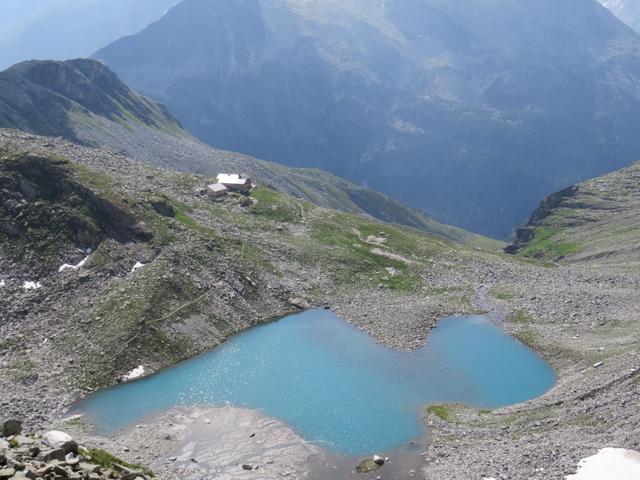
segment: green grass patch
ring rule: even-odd
[[[117,457],[102,449],[90,449],[89,454],[92,463],[96,464],[106,469],[114,469],[115,464],[123,466],[129,469],[141,472],[148,476],[155,477],[154,473],[150,470],[138,464],[133,464],[125,461]]]
[[[526,257],[560,259],[578,251],[579,247],[578,243],[559,241],[558,236],[559,230],[549,227],[544,226],[537,228],[534,239],[530,242],[528,247],[517,254]]]
[[[432,405],[427,408],[427,412],[438,417],[439,418],[445,421],[450,421],[452,417],[451,408],[446,405]]]
[[[34,362],[27,358],[23,358],[15,361],[11,364],[8,370],[9,377],[13,380],[17,382],[21,382],[26,380],[32,377],[34,370],[36,366]]]
[[[84,165],[73,162],[68,162],[68,166],[77,174],[79,179],[83,184],[87,184],[99,190],[103,191],[108,190],[114,186],[114,179],[109,175],[95,171]]]
[[[271,262],[256,248],[250,244],[246,242],[242,242],[240,249],[240,258],[249,265],[254,266],[259,266],[263,270],[275,274],[279,273]]]
[[[430,287],[423,290],[424,294],[430,297],[435,297],[449,305],[462,308],[468,311],[469,313],[474,312],[481,313],[477,308],[473,306],[473,298],[475,293],[472,289],[461,287]]]
[[[512,292],[502,289],[496,287],[492,287],[489,291],[489,294],[493,297],[500,300],[510,300],[514,298],[515,298],[515,294]]]
[[[295,200],[276,191],[264,186],[259,186],[252,190],[251,195],[258,202],[247,209],[251,213],[275,221],[287,223],[299,223],[303,218],[304,209],[306,208],[303,202]]]
[[[524,328],[514,334],[514,337],[524,344],[533,348],[538,347],[542,341],[542,337],[530,328]]]
[[[517,310],[508,315],[508,319],[510,322],[520,324],[528,324],[533,322],[533,317],[527,312],[523,310]]]
[[[335,281],[342,284],[375,286],[381,284],[391,289],[402,291],[414,291],[422,285],[421,279],[415,267],[404,262],[376,254],[371,251],[375,246],[363,242],[367,234],[362,232],[364,219],[346,214],[331,214],[314,219],[311,229],[311,237],[313,241],[308,246],[308,255],[316,257],[310,261],[316,263],[320,261],[333,266],[332,273]],[[392,253],[401,254],[391,248],[379,247]],[[396,274],[392,275],[387,271],[389,267],[395,269]],[[381,230],[378,224],[377,231]]]
[[[597,427],[602,426],[602,422],[595,416],[591,414],[585,414],[583,415],[579,415],[575,417],[570,417],[568,421],[569,424],[574,425],[581,427]]]
[[[178,205],[174,203],[175,220],[179,222],[188,228],[212,240],[216,240],[220,238],[215,230],[200,224],[193,219],[186,213],[187,209],[185,205]]]

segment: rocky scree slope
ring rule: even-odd
[[[614,265],[632,270],[637,269],[640,263],[640,162],[612,173],[568,188],[547,197],[534,212],[528,224],[518,230],[516,242],[508,247],[507,251],[522,256],[548,260],[560,260],[564,262],[588,262],[591,266]]]
[[[132,480],[148,480],[154,477],[154,473],[138,465],[131,464],[116,457],[101,449],[90,449],[78,444],[73,438],[64,432],[53,430],[40,435],[23,433],[21,423],[14,420],[8,420],[2,424],[0,432],[0,477],[4,480],[20,480],[41,478],[54,479],[96,480],[109,479]]]
[[[477,232],[503,238],[524,219],[544,195],[576,182],[621,167],[638,158],[640,143],[637,118],[640,110],[640,37],[595,0],[511,0],[454,2],[439,0],[329,0],[314,2],[298,0],[241,0],[233,2],[185,0],[139,34],[117,40],[94,54],[134,88],[166,104],[192,134],[211,145],[295,166],[317,167],[381,191],[450,223]]]
[[[181,171],[212,175],[225,171],[246,173],[255,177],[281,191],[326,207],[354,213],[365,213],[382,221],[406,225],[455,240],[487,246],[492,244],[490,240],[438,222],[418,210],[412,209],[380,193],[361,187],[321,170],[295,169],[230,152],[210,148],[190,136],[163,106],[131,90],[105,66],[93,60],[80,59],[66,62],[48,61],[24,62],[0,73],[0,126],[13,127],[41,135],[58,136],[87,145],[113,150],[149,164]],[[492,245],[499,248],[498,241]]]
[[[456,285],[461,255],[478,256],[477,250],[412,230],[379,223],[363,217],[324,209],[260,185],[250,196],[231,195],[217,203],[199,193],[211,178],[154,169],[114,153],[82,147],[64,141],[0,129],[1,168],[0,295],[1,379],[3,415],[20,414],[32,423],[41,422],[86,391],[112,384],[139,364],[150,372],[205,351],[234,333],[255,324],[296,310],[301,305],[329,305],[391,346],[404,347],[420,344],[433,321],[444,315],[474,311],[470,301],[474,290]],[[382,316],[402,316],[394,325],[372,323],[367,316],[376,311]],[[354,298],[366,299],[372,310],[364,312],[354,304]]]
[[[50,226],[51,241],[43,243],[24,233],[0,242],[0,411],[0,417],[21,418],[36,429],[51,423],[77,398],[96,388],[111,385],[139,364],[149,373],[210,348],[234,333],[264,320],[297,310],[292,304],[328,307],[390,348],[407,349],[422,346],[430,328],[444,315],[489,310],[512,334],[541,353],[558,372],[558,384],[544,396],[527,403],[489,412],[448,406],[434,411],[449,413],[447,421],[431,413],[426,418],[434,441],[428,446],[422,474],[427,479],[484,477],[545,480],[573,473],[579,460],[608,445],[640,450],[638,410],[639,373],[637,307],[640,303],[640,275],[609,264],[595,270],[586,262],[547,266],[537,262],[461,246],[430,235],[315,206],[261,186],[247,196],[233,196],[216,203],[196,193],[209,178],[150,168],[119,154],[78,146],[62,140],[0,130],[3,170],[3,195],[17,212],[42,209],[56,221],[78,210],[99,243],[81,268],[58,271],[63,262],[76,266],[87,257],[87,244]],[[133,464],[142,451],[147,466],[171,468],[144,445],[166,445],[165,432],[158,430],[143,436],[141,445],[122,455]],[[32,172],[25,182],[19,168],[22,162],[53,172],[64,193],[51,199]],[[136,234],[119,238],[103,226],[103,211],[116,211],[130,219]],[[122,451],[122,439],[101,439],[112,451]],[[107,209],[92,209],[94,196],[112,205]],[[24,281],[40,282],[41,288],[23,289]],[[55,246],[40,256],[42,244]]]

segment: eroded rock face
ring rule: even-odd
[[[577,186],[571,186],[554,193],[544,198],[538,207],[534,211],[526,226],[516,229],[516,237],[515,241],[504,249],[505,253],[510,254],[515,254],[528,246],[531,241],[535,239],[537,227],[543,225],[545,219],[551,215],[557,208],[561,206],[564,201],[575,196],[579,189]]]
[[[148,241],[152,235],[124,208],[102,197],[75,179],[73,171],[67,162],[34,154],[23,154],[4,159],[0,164],[0,189],[3,193],[0,197],[0,239],[12,241],[7,246],[14,258],[30,265],[36,271],[50,270],[56,264],[60,264],[65,252],[78,248],[82,250],[97,248],[103,239],[111,238],[121,243]]]
[[[174,209],[168,199],[159,197],[151,199],[151,204],[154,209],[161,215],[167,217],[174,217],[175,213]]]

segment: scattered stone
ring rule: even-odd
[[[289,299],[289,303],[294,306],[300,309],[306,310],[312,308],[311,304],[305,299],[301,297],[293,297]]]
[[[373,458],[368,458],[361,461],[356,467],[356,473],[370,473],[375,471],[381,468],[381,467],[384,462],[384,459],[382,464],[378,464]]]
[[[14,468],[4,468],[0,469],[0,480],[4,480],[12,478],[15,475],[16,471]]]
[[[133,369],[126,374],[122,377],[122,381],[125,382],[131,381],[138,378],[142,377],[145,373],[145,369],[143,365],[139,365],[139,366]]]
[[[22,423],[17,420],[8,420],[3,423],[2,428],[2,436],[7,437],[11,436],[18,435],[22,432]]]
[[[72,437],[66,433],[61,431],[48,431],[43,437],[44,443],[54,449],[62,449],[65,455],[71,453],[75,454],[78,453],[78,445]]]
[[[169,201],[165,198],[154,197],[150,202],[153,208],[161,215],[165,217],[175,217],[175,211],[173,207]]]
[[[38,454],[37,458],[40,462],[48,463],[54,460],[57,460],[61,462],[65,461],[65,451],[60,448],[56,449],[42,451]]]

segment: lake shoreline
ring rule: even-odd
[[[367,474],[358,474],[355,470],[356,465],[367,456],[351,456],[339,454],[303,439],[289,426],[256,410],[235,407],[194,406],[174,408],[168,411],[155,413],[109,436],[96,435],[82,417],[58,425],[80,440],[113,452],[127,461],[141,463],[153,470],[158,479],[198,480],[203,478],[230,479],[254,478],[259,473],[261,480],[274,480],[280,478],[304,478],[308,480],[319,480],[338,475],[342,478],[376,479],[378,475],[399,480],[419,475],[423,462],[423,454],[428,443],[428,431],[418,439],[391,451],[373,452],[389,459],[378,471]]]
[[[510,312],[504,327],[510,334],[542,355],[557,372],[558,382],[549,392],[537,399],[481,415],[473,409],[454,409],[455,422],[446,422],[434,416],[427,419],[433,432],[433,441],[428,445],[421,477],[430,480],[445,478],[467,480],[470,476],[499,478],[502,473],[510,479],[546,480],[574,473],[579,460],[609,445],[640,450],[639,438],[640,424],[637,419],[638,375],[629,373],[633,367],[640,365],[636,330],[630,327],[637,324],[637,307],[640,303],[640,276],[632,273],[567,266],[544,268],[523,263],[503,262],[492,256],[492,267],[471,262],[465,265],[465,278],[451,277],[451,281],[473,286],[473,291],[485,284],[489,297]],[[345,320],[371,335],[380,343],[402,351],[422,346],[434,318],[454,314],[454,309],[444,308],[432,300],[433,310],[400,298],[390,302],[391,292],[356,292],[343,296],[329,296],[321,305],[330,305]],[[53,419],[62,417],[67,407],[88,393],[66,387],[56,378],[56,384],[49,389],[56,395],[42,396],[42,388],[13,382],[11,393],[31,402],[9,404],[38,429],[49,428]],[[415,312],[397,324],[393,322],[399,304],[403,311]],[[472,313],[475,307],[466,304],[459,313]],[[46,344],[34,342],[33,349],[44,348]],[[596,369],[593,365],[600,361],[605,363]],[[37,404],[32,398],[43,400]]]
[[[432,437],[427,427],[429,402],[419,407],[422,433],[413,440],[390,450],[370,451],[367,455],[355,456],[335,453],[303,438],[285,421],[271,417],[258,410],[238,407],[200,405],[173,407],[169,410],[151,414],[135,420],[135,427],[130,424],[109,436],[83,433],[83,441],[104,445],[105,449],[123,453],[135,452],[128,461],[146,464],[163,478],[198,479],[205,475],[221,478],[243,478],[255,469],[260,470],[261,479],[304,476],[307,480],[330,478],[333,474],[344,478],[376,478],[380,474],[389,479],[402,479],[417,475],[424,465],[426,453]],[[356,474],[355,467],[360,461],[375,454],[390,458],[383,468],[373,474]],[[496,309],[487,309],[495,312],[481,321],[485,324],[490,323],[492,331],[503,326],[497,322],[505,317]],[[449,317],[447,325],[443,329],[449,328],[456,319]],[[479,320],[466,318],[474,324]],[[91,422],[90,415],[85,421]],[[93,427],[85,424],[85,429]]]

